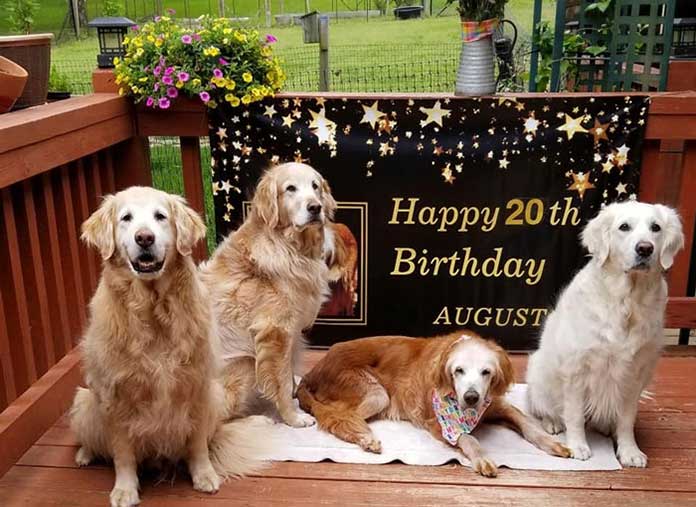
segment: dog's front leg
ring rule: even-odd
[[[213,467],[210,458],[208,444],[208,436],[214,430],[210,428],[211,421],[203,420],[190,438],[188,446],[188,466],[189,472],[192,478],[193,486],[195,490],[208,493],[214,493],[218,491],[221,483],[221,479]]]
[[[256,365],[256,374],[257,386],[264,397],[275,403],[280,415],[286,424],[295,427],[303,427],[310,426],[316,423],[315,418],[296,407],[293,400],[293,389],[294,381],[292,369],[292,348],[293,338],[286,330],[276,327],[268,327],[259,332],[255,337]]]
[[[115,472],[115,483],[110,495],[110,499],[111,507],[129,507],[137,505],[140,503],[138,492],[139,484],[137,474],[137,463],[134,449],[132,444],[128,438],[125,431],[119,429],[115,429],[112,433],[111,442]]]
[[[484,455],[478,440],[470,434],[462,434],[459,438],[457,444],[462,453],[470,460],[474,471],[486,477],[497,477],[497,467],[494,462]]]
[[[592,454],[586,439],[584,401],[584,396],[581,388],[576,385],[571,379],[565,379],[565,384],[563,390],[563,417],[566,430],[566,446],[571,450],[571,457],[582,460],[586,460],[590,458]]]
[[[617,446],[616,455],[622,465],[628,467],[647,467],[647,457],[640,449],[637,444],[635,439],[634,428],[641,389],[639,385],[631,390],[631,392],[626,392],[618,411],[615,434]]]

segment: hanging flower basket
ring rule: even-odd
[[[496,92],[496,84],[494,72],[495,62],[492,35],[500,22],[496,17],[482,21],[470,21],[462,20],[462,47],[456,81],[455,90],[456,95],[472,96],[489,95]]]

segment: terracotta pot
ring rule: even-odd
[[[29,78],[22,94],[15,104],[15,108],[27,107],[45,103],[48,89],[48,82],[50,70],[51,42],[53,38],[53,33],[15,36],[0,36],[0,55],[10,59],[25,69],[29,73]]]
[[[0,56],[0,113],[4,113],[10,110],[19,96],[21,95],[28,78],[28,74],[26,70],[9,59]]]

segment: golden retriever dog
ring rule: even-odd
[[[312,326],[322,303],[329,294],[329,267],[325,259],[332,259],[335,237],[327,232],[327,223],[333,216],[336,206],[328,184],[320,174],[307,164],[289,163],[270,168],[261,178],[254,195],[250,214],[241,227],[225,239],[202,269],[205,282],[209,289],[227,368],[226,387],[230,412],[240,416],[259,393],[274,404],[285,423],[296,428],[315,424],[314,418],[298,409],[293,401],[295,363],[299,358],[303,343],[303,331]]]
[[[96,456],[113,460],[116,478],[110,498],[112,507],[128,507],[139,503],[137,465],[147,460],[186,460],[195,490],[213,493],[218,490],[223,477],[251,472],[260,463],[254,459],[255,444],[260,444],[262,436],[252,430],[244,431],[233,424],[223,425],[224,392],[216,374],[219,370],[208,296],[191,257],[192,246],[205,236],[206,228],[200,217],[187,206],[183,198],[145,187],[133,187],[105,198],[100,207],[82,226],[82,238],[101,253],[103,268],[98,286],[90,304],[90,320],[82,343],[83,363],[87,388],[78,388],[71,411],[71,426],[81,446],[76,455],[78,465],[88,465]]]
[[[330,234],[334,236],[334,248],[327,261],[331,267],[329,277],[331,295],[329,300],[325,302],[320,311],[319,316],[353,316],[357,300],[358,266],[358,247],[356,238],[345,224],[337,223],[330,223],[328,229]]]
[[[676,211],[664,206],[629,201],[609,205],[587,224],[582,234],[582,241],[592,257],[561,294],[555,309],[548,316],[544,325],[539,348],[530,358],[527,371],[528,393],[530,412],[541,419],[543,427],[550,433],[566,432],[566,441],[574,458],[584,460],[591,456],[585,433],[586,425],[616,438],[616,456],[624,467],[646,467],[647,458],[635,441],[634,428],[640,395],[651,380],[663,343],[664,315],[668,292],[664,272],[672,266],[675,255],[685,245],[681,223]]]
[[[297,393],[301,407],[315,416],[321,428],[346,441],[357,444],[366,451],[381,453],[381,443],[375,439],[366,420],[373,419],[404,420],[429,431],[434,437],[447,442],[434,407],[435,400],[448,398],[462,408],[483,411],[482,421],[499,422],[516,431],[537,447],[552,455],[568,457],[569,451],[545,432],[537,422],[506,401],[505,394],[514,380],[512,365],[505,351],[495,343],[468,331],[460,331],[434,338],[413,338],[397,336],[364,338],[334,345],[303,379]],[[450,443],[457,446],[479,474],[486,476],[497,476],[497,467],[485,454],[476,438],[470,433],[455,434]]]

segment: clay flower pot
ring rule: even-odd
[[[46,100],[50,67],[50,52],[53,33],[13,36],[0,36],[0,55],[10,59],[24,68],[29,73],[29,78],[22,94],[17,101],[14,108],[21,108],[44,104]]]
[[[12,61],[4,57],[0,56],[0,113],[4,113],[10,110],[19,96],[21,95],[28,78],[28,74],[26,70]]]

